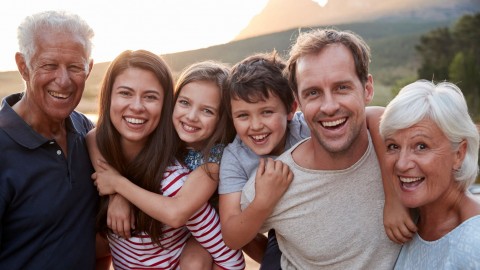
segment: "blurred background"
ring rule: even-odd
[[[88,80],[83,98],[77,109],[94,117],[97,111],[97,100],[102,78],[111,60],[122,51],[129,49],[146,49],[163,56],[172,69],[175,76],[188,64],[209,59],[225,62],[232,65],[250,54],[275,50],[286,59],[290,47],[300,32],[319,27],[326,27],[353,31],[362,36],[371,47],[372,59],[370,68],[375,84],[375,94],[372,105],[385,106],[403,86],[418,79],[432,80],[437,82],[447,80],[456,83],[462,90],[467,99],[472,117],[479,123],[480,119],[480,0],[317,0],[205,0],[201,1],[179,0],[138,0],[134,2],[122,0],[112,1],[94,0],[75,1],[45,0],[19,0],[0,2],[0,32],[2,39],[0,47],[0,98],[23,89],[23,82],[16,69],[14,55],[18,48],[16,36],[16,30],[21,21],[30,14],[44,10],[55,9],[67,10],[79,14],[95,29],[93,56],[96,63]],[[250,261],[247,269],[258,269],[258,265]]]

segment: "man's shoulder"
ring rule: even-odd
[[[298,151],[302,152],[304,151],[302,145],[303,144],[310,139],[308,138],[303,138],[303,139],[295,143],[294,145],[287,149],[280,155],[275,159],[278,160],[279,160],[284,162],[290,159],[291,159],[292,154],[295,150],[298,154]]]
[[[70,118],[73,125],[73,128],[79,133],[86,135],[90,130],[94,128],[94,124],[93,123],[87,116],[82,113],[77,111],[73,111],[70,115]]]

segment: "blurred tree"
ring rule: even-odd
[[[392,97],[395,97],[402,88],[407,85],[416,81],[418,77],[414,76],[410,76],[400,79],[396,80],[391,89]]]
[[[415,47],[422,59],[422,63],[418,71],[418,78],[423,79],[437,81],[449,80],[448,69],[454,55],[454,49],[453,39],[449,29],[447,28],[438,28],[420,37],[420,44]]]
[[[480,113],[480,67],[473,54],[469,52],[458,52],[455,56],[449,68],[450,81],[458,85],[462,91],[468,103],[469,110],[473,117],[475,117],[477,121],[480,121],[479,117]]]
[[[438,28],[420,37],[420,43],[415,47],[421,58],[421,65],[417,72],[419,78],[422,79],[432,80],[437,82],[447,80],[457,84],[462,90],[467,100],[470,111],[475,120],[480,121],[480,13],[472,15],[464,15],[457,21],[451,30],[448,28]]]
[[[449,67],[449,74],[451,81],[456,83],[462,90],[468,102],[470,112],[475,116],[477,121],[480,121],[480,13],[473,15],[466,15],[460,18],[458,22],[455,25],[452,32],[455,42],[455,49],[456,53]]]

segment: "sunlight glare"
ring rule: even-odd
[[[133,5],[131,0],[117,0],[114,5],[109,1],[85,0],[81,2],[68,0],[21,0],[17,1],[0,1],[0,29],[2,33],[2,41],[0,45],[0,71],[16,70],[14,55],[18,48],[16,36],[16,31],[19,23],[27,16],[33,13],[45,10],[54,9],[66,10],[76,13],[86,20],[95,31],[94,48],[92,53],[95,63],[110,61],[124,50],[146,49],[158,54],[163,54],[197,49],[230,42],[248,25],[249,21],[265,7],[268,0],[244,0],[240,1],[208,0],[137,0]]]
[[[324,7],[328,2],[328,0],[312,0],[317,3],[321,6]]]

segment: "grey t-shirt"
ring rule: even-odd
[[[233,142],[228,145],[224,150],[220,170],[220,180],[218,190],[219,194],[225,194],[237,192],[241,192],[242,189],[252,173],[257,169],[260,156],[256,154],[236,136]],[[288,126],[286,144],[284,149],[287,150],[301,140],[310,136],[310,131],[301,112],[297,112],[289,123]],[[276,156],[268,156],[274,158]]]
[[[341,170],[313,170],[301,167],[293,160],[292,156],[295,146],[276,158],[288,165],[294,174],[294,178],[288,189],[279,201],[262,227],[261,232],[275,229],[279,247],[282,251],[281,267],[286,270],[295,269],[392,269],[401,247],[388,239],[383,226],[383,217],[384,195],[380,169],[371,140],[368,148],[360,160],[348,168]],[[241,197],[241,208],[245,209],[253,200],[255,196],[255,175],[254,173],[245,185]]]

